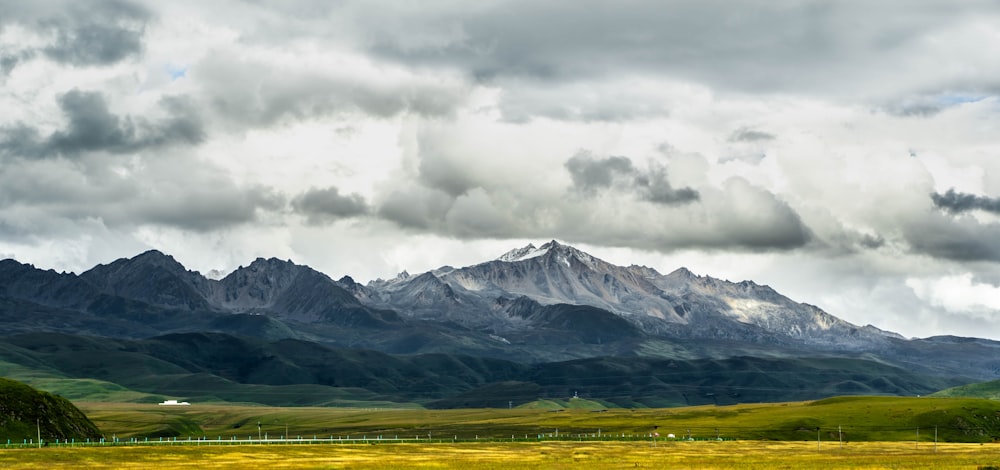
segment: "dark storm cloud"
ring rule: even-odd
[[[906,228],[905,237],[913,252],[926,254],[938,258],[963,262],[972,261],[1000,261],[1000,226],[993,224],[983,225],[971,219],[964,219],[955,221],[940,220],[928,221],[923,221]]]
[[[980,222],[966,212],[979,210],[1000,215],[1000,198],[993,198],[958,192],[952,188],[944,193],[931,193],[930,198],[935,207],[943,211],[930,213],[923,219],[912,222],[904,227],[905,238],[914,252],[926,254],[938,258],[960,261],[1000,261],[1000,224]]]
[[[291,203],[293,209],[297,212],[306,216],[309,223],[316,224],[332,222],[339,219],[357,216],[365,214],[369,211],[368,204],[360,194],[341,195],[339,189],[333,186],[326,188],[311,188],[294,198]]]
[[[954,214],[977,210],[1000,214],[1000,198],[993,198],[966,193],[957,192],[952,188],[942,194],[936,192],[931,194],[931,199],[935,206],[948,212]]]
[[[161,100],[160,104],[169,117],[152,123],[146,119],[115,115],[108,108],[105,98],[101,93],[73,90],[60,96],[57,101],[67,121],[65,128],[56,131],[46,138],[41,138],[38,132],[22,123],[0,130],[0,154],[29,158],[59,155],[70,156],[85,152],[102,151],[112,153],[126,153],[137,152],[147,148],[174,145],[190,145],[200,143],[205,137],[202,123],[193,106],[184,99],[172,97]]]
[[[585,195],[592,196],[602,190],[614,187],[627,191],[633,191],[643,200],[666,205],[689,203],[699,199],[699,193],[691,188],[673,188],[667,178],[666,170],[660,167],[652,166],[648,172],[639,171],[628,158],[616,156],[598,159],[586,153],[579,153],[568,160],[564,165],[571,177],[574,189]]]
[[[0,20],[0,25],[15,23],[40,34],[54,37],[53,43],[35,49],[24,49],[15,54],[5,54],[0,60],[0,65],[8,74],[19,61],[33,57],[39,52],[53,61],[74,66],[95,66],[110,65],[141,54],[143,50],[143,37],[146,26],[153,16],[144,6],[121,0],[106,0],[87,2],[19,2],[15,0],[0,2],[0,9],[6,13]]]

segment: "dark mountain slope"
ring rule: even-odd
[[[172,257],[155,250],[151,250],[130,259],[119,259],[107,265],[99,265],[83,273],[79,277],[104,293],[109,295],[142,302],[150,305],[195,310],[204,310],[210,308],[206,297],[210,294],[211,288],[210,281],[196,272],[188,271]]]
[[[471,405],[491,406],[514,398],[497,396],[504,390],[524,395],[527,390],[538,390],[534,399],[579,396],[622,406],[668,406],[742,402],[802,400],[847,394],[925,394],[957,383],[923,375],[868,360],[826,358],[804,359],[731,358],[718,360],[663,360],[647,358],[598,358],[528,365],[507,361],[446,354],[395,356],[374,351],[333,349],[316,343],[290,339],[271,342],[219,334],[170,334],[146,340],[113,340],[56,334],[21,335],[3,338],[0,360],[50,369],[71,377],[89,377],[119,384],[134,390],[199,400],[235,400],[274,404],[321,404],[336,399],[428,403],[435,402],[437,406]]]
[[[60,274],[52,270],[42,270],[28,264],[22,264],[10,259],[0,260],[0,298],[16,299],[33,303],[43,306],[62,308],[84,308],[99,297],[99,292],[87,283],[83,282],[75,275],[64,273]]]

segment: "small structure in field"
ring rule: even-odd
[[[191,404],[188,402],[179,402],[176,400],[166,400],[163,402],[158,404],[158,405],[163,406],[188,406]]]

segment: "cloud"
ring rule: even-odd
[[[916,76],[903,75],[930,58],[912,55],[913,48],[920,47],[947,61],[947,48],[927,48],[925,43],[928,33],[954,40],[950,27],[977,15],[997,16],[996,3],[980,2],[945,7],[932,2],[887,2],[876,8],[882,16],[868,14],[860,5],[836,2],[810,3],[741,2],[738,6],[721,0],[704,1],[688,0],[663,5],[657,2],[633,2],[623,5],[594,1],[514,2],[483,2],[475,8],[449,9],[446,3],[416,11],[370,10],[358,13],[356,20],[368,28],[372,52],[417,65],[447,65],[460,67],[484,83],[497,83],[509,78],[528,78],[553,82],[609,77],[625,71],[647,75],[670,76],[729,90],[760,92],[863,90],[870,87],[917,83],[940,86],[942,79],[953,79],[949,70],[936,70]],[[977,85],[990,83],[986,76],[971,70],[958,73]],[[409,38],[436,33],[436,41],[410,42]],[[891,15],[905,7],[908,15]],[[989,30],[983,30],[980,39],[989,38]],[[395,16],[405,14],[409,22]]]
[[[85,7],[78,4],[71,9],[72,14],[61,18],[43,21],[43,25],[57,30],[56,42],[42,50],[46,55],[54,60],[74,65],[103,65],[112,64],[141,53],[143,46],[142,41],[143,31],[150,15],[144,8],[134,4],[118,0],[106,0],[95,5],[89,4]]]
[[[665,171],[653,165],[649,171],[640,171],[625,157],[595,158],[586,153],[578,153],[564,163],[571,182],[571,197],[565,197],[565,187],[561,188],[563,197],[542,185],[517,183],[516,179],[500,183],[484,179],[472,181],[464,192],[451,193],[444,189],[429,186],[422,181],[401,182],[379,198],[374,214],[410,232],[433,234],[461,239],[502,238],[535,239],[556,237],[571,242],[610,246],[624,246],[667,252],[689,249],[753,251],[790,250],[804,247],[814,240],[812,233],[793,209],[770,192],[739,178],[730,178],[720,187],[697,192],[690,188],[675,189],[667,180]],[[514,166],[512,170],[533,175],[539,168]]]
[[[626,122],[639,119],[655,119],[669,116],[671,109],[685,107],[681,101],[691,94],[690,87],[676,86],[661,80],[652,80],[633,77],[610,77],[602,80],[555,82],[544,79],[518,78],[506,78],[489,83],[503,90],[497,105],[504,120],[517,123],[526,123],[535,118],[545,118],[562,121],[599,122]]]
[[[729,142],[754,142],[775,140],[776,136],[770,133],[746,127],[740,127],[731,133],[728,139]]]
[[[153,157],[124,159],[108,154],[85,154],[76,159],[17,159],[0,166],[0,220],[5,220],[10,235],[23,238],[62,236],[73,236],[74,226],[94,223],[115,231],[127,231],[146,226],[166,227],[195,232],[206,232],[224,229],[260,220],[262,214],[279,212],[285,207],[283,194],[259,184],[238,185],[219,169],[190,155],[175,152],[166,158]]]
[[[274,211],[285,205],[283,196],[265,187],[238,188],[231,185],[224,187],[209,187],[181,188],[175,193],[161,199],[152,194],[138,193],[139,199],[135,204],[130,204],[128,218],[118,222],[132,224],[151,224],[177,228],[199,232],[210,232],[256,221],[260,210]]]
[[[337,220],[366,214],[369,210],[368,204],[360,194],[341,195],[338,188],[332,186],[325,188],[311,188],[297,196],[291,202],[293,210],[306,216],[309,223],[314,224],[328,223]]]
[[[148,148],[172,145],[191,145],[200,143],[205,137],[203,125],[192,104],[182,98],[170,97],[162,99],[159,105],[166,110],[168,118],[155,122],[136,117],[115,115],[108,108],[105,96],[98,92],[78,90],[74,89],[58,97],[58,104],[67,121],[65,127],[42,139],[37,131],[22,123],[0,130],[0,152],[17,157],[44,157],[57,155],[72,156],[83,152],[134,153]]]
[[[935,192],[931,194],[931,198],[935,206],[950,213],[955,214],[976,210],[980,210],[997,214],[1000,214],[1000,198],[992,198],[965,193],[956,192],[953,187],[943,194]]]
[[[906,285],[911,288],[918,297],[932,305],[939,306],[952,313],[961,313],[989,320],[994,320],[1000,316],[1000,287],[990,284],[977,282],[972,273],[945,276],[936,279],[914,278],[906,279]]]
[[[614,187],[626,191],[634,191],[641,199],[660,204],[682,204],[696,201],[700,198],[698,192],[691,188],[673,188],[667,178],[666,169],[653,165],[648,172],[642,172],[635,168],[629,158],[613,156],[602,159],[595,158],[587,153],[578,153],[565,162],[564,166],[571,175],[574,189],[585,195],[592,196],[601,190]]]
[[[433,117],[449,116],[465,100],[468,90],[464,83],[446,72],[430,73],[405,69],[389,64],[373,64],[370,60],[349,54],[310,51],[299,54],[283,48],[265,55],[266,59],[244,57],[238,52],[214,51],[192,67],[190,75],[196,78],[205,101],[224,119],[242,125],[268,127],[284,120],[298,121],[333,115],[354,115],[360,113],[379,118],[388,118],[404,113]]]
[[[20,62],[42,55],[58,63],[73,66],[106,66],[140,56],[144,49],[143,38],[146,26],[152,19],[152,13],[142,5],[122,0],[100,0],[92,2],[50,2],[45,6],[13,1],[3,2],[4,18],[0,18],[0,28],[5,24],[15,24],[51,38],[50,42],[22,48],[13,54],[5,54],[0,61],[0,65],[7,74]]]
[[[6,76],[10,74],[18,64],[26,60],[32,59],[35,55],[34,51],[22,51],[15,53],[0,53],[0,75]]]
[[[441,232],[441,224],[454,204],[454,197],[443,191],[419,185],[396,188],[391,190],[376,211],[380,217],[395,223],[406,229],[415,229],[420,231]]]
[[[925,217],[906,223],[903,227],[904,238],[913,252],[929,255],[938,258],[965,262],[988,261],[1000,261],[1000,224],[992,223],[981,223],[969,216],[954,218],[939,214],[930,214]]]

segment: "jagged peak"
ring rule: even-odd
[[[148,263],[158,265],[171,265],[182,266],[177,260],[170,255],[168,255],[156,249],[151,249],[137,255],[129,260],[125,260],[135,263],[135,262]]]
[[[302,267],[289,260],[281,260],[274,257],[268,258],[258,257],[246,267],[240,265],[232,274],[242,271],[249,271],[253,272],[266,271],[290,271]]]
[[[686,267],[681,267],[666,275],[669,277],[681,278],[692,279],[696,279],[702,277],[695,274]]]
[[[166,258],[173,259],[172,256],[166,254],[157,249],[150,249],[135,256],[133,259],[152,258]]]
[[[173,257],[155,249],[150,249],[131,258],[120,258],[106,265],[102,264],[97,265],[83,274],[102,272],[112,272],[124,269],[129,270],[135,269],[139,267],[148,267],[163,268],[176,273],[187,272],[187,269]]]
[[[522,262],[536,259],[545,264],[555,263],[564,265],[568,267],[572,266],[572,259],[592,269],[601,271],[608,269],[609,263],[602,260],[572,246],[559,243],[554,239],[536,248],[532,243],[524,247],[512,250],[499,257],[496,261],[505,262]]]
[[[567,245],[562,245],[557,241],[553,239],[548,242],[542,245],[540,249],[557,249],[560,247],[565,246]]]
[[[654,268],[642,265],[631,264],[626,269],[629,271],[642,277],[649,278],[657,278],[662,277],[662,274]]]
[[[269,266],[298,266],[290,260],[281,260],[275,257],[268,258],[258,257],[249,266],[271,265]]]
[[[519,261],[532,254],[536,253],[538,250],[534,244],[529,243],[527,246],[520,248],[516,248],[509,251],[497,258],[498,261],[509,262]]]

